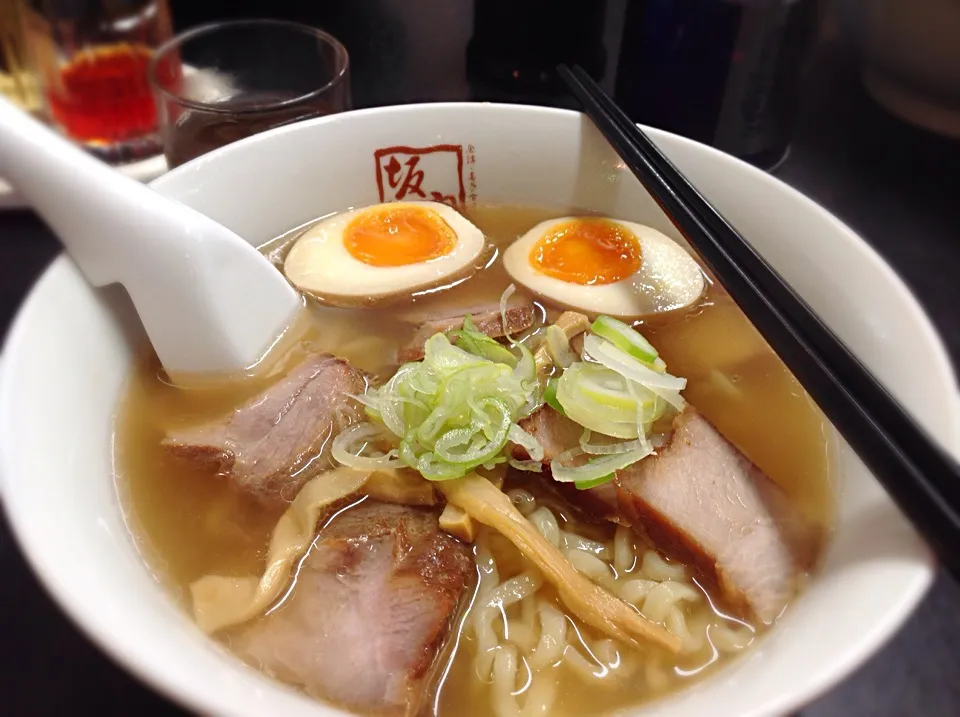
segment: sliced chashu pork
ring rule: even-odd
[[[545,452],[543,462],[548,464],[563,452],[579,445],[579,441],[584,429],[578,424],[556,411],[548,405],[544,405],[519,423],[520,427],[533,436],[539,443]],[[520,446],[514,446],[514,456],[521,459],[525,459],[529,457],[524,449]]]
[[[563,452],[578,446],[583,430],[581,426],[549,406],[545,405],[519,423],[520,427],[532,435],[540,444],[544,451],[543,464],[549,464]],[[577,490],[571,485],[556,484],[566,497],[595,516],[616,522],[625,522],[620,515],[616,486],[613,482],[583,491]],[[512,452],[515,458],[523,460],[530,458],[521,446],[515,445]]]
[[[652,456],[619,473],[616,481],[581,492],[570,486],[563,494],[596,516],[634,526],[666,554],[692,564],[716,581],[727,601],[742,614],[770,623],[794,594],[800,574],[811,567],[822,537],[819,527],[802,517],[781,489],[721,435],[711,423],[690,406],[675,421],[670,441]],[[543,445],[546,462],[578,443],[581,427],[547,406],[542,408],[520,424]]]
[[[697,412],[689,408],[675,420],[670,442],[656,454],[617,474],[619,504],[625,517],[642,527],[657,546],[669,554],[692,563],[716,581],[727,601],[736,609],[765,623],[772,623],[793,596],[802,572],[812,567],[821,537],[820,527],[805,519],[782,491]]]
[[[462,328],[466,315],[470,315],[476,329],[492,338],[501,338],[507,335],[513,336],[532,327],[536,319],[536,310],[532,304],[522,304],[507,307],[502,316],[499,308],[484,307],[474,312],[461,313],[455,316],[438,318],[425,321],[417,327],[412,338],[397,351],[397,363],[420,360],[424,355],[423,351],[425,342],[436,333],[444,333]]]
[[[331,439],[342,429],[362,416],[362,408],[349,394],[363,394],[366,384],[363,375],[344,360],[318,353],[305,359],[282,379],[219,420],[169,431],[162,444],[173,455],[228,476],[241,489],[267,502],[289,501],[293,499],[301,486],[320,469],[331,467],[328,456]]]
[[[310,694],[361,712],[404,717],[417,714],[432,690],[433,671],[476,574],[469,548],[438,529],[438,511],[367,501],[338,515],[323,529],[299,568],[295,588],[282,606],[233,635],[231,645],[240,654],[275,677],[304,688]]]

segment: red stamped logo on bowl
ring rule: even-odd
[[[419,148],[406,146],[397,146],[379,149],[374,152],[376,166],[378,191],[381,202],[424,200],[440,202],[459,208],[464,207],[468,196],[465,181],[465,170],[469,165],[470,198],[475,203],[476,195],[473,168],[473,148],[471,144],[466,152],[463,145],[445,144]]]

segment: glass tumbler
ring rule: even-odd
[[[272,20],[239,20],[201,26],[179,35],[157,50],[150,64],[150,76],[157,102],[161,135],[168,166],[174,167],[214,149],[265,130],[303,120],[348,110],[351,105],[348,53],[340,42],[321,30],[297,23]]]
[[[24,30],[28,47],[39,75],[49,118],[58,129],[105,160],[116,163],[156,155],[161,149],[157,128],[156,109],[147,74],[147,66],[155,48],[172,36],[167,0],[24,0]]]

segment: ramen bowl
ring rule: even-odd
[[[343,713],[262,676],[207,638],[149,572],[128,530],[113,481],[112,438],[114,415],[141,332],[122,292],[91,290],[71,260],[62,255],[46,271],[25,301],[6,342],[0,379],[0,426],[3,502],[20,546],[47,589],[82,630],[127,669],[169,697],[200,713],[239,716],[326,717]],[[492,104],[430,104],[358,111],[283,127],[227,146],[177,168],[152,184],[157,191],[202,211],[257,245],[327,213],[382,201],[422,198],[465,204],[492,202],[575,207],[645,223],[677,238],[675,229],[586,118],[570,111]],[[786,714],[842,679],[878,649],[908,617],[931,583],[935,568],[930,553],[857,457],[837,438],[832,473],[836,497],[836,527],[816,574],[769,634],[727,666],[671,696],[627,711],[630,715],[759,717]],[[928,319],[895,273],[860,238],[822,208],[770,176],[712,148],[663,132],[649,130],[656,142],[940,442],[957,454],[960,446],[960,404],[948,356]]]

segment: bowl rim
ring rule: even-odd
[[[0,446],[0,501],[22,556],[50,598],[84,635],[121,669],[169,700],[202,714],[223,714],[221,703],[214,694],[195,691],[159,670],[132,641],[116,634],[107,615],[82,608],[72,600],[67,586],[51,570],[42,550],[31,538],[25,515],[13,509],[3,487],[10,469],[8,454]],[[713,160],[762,177],[762,181],[774,184],[793,201],[822,216],[857,246],[865,261],[873,263],[889,280],[934,351],[932,358],[952,385],[955,397],[951,431],[951,450],[960,451],[960,393],[957,388],[957,377],[944,343],[925,310],[905,282],[869,243],[817,202],[781,180],[737,158],[709,146],[675,134],[641,125],[654,138],[690,145]],[[915,560],[913,578],[900,586],[899,599],[889,606],[885,618],[845,650],[833,670],[818,674],[802,688],[783,694],[783,698],[765,701],[740,717],[773,717],[800,708],[850,676],[852,672],[883,647],[909,617],[930,588],[936,573],[936,562],[928,552],[926,560]],[[270,141],[271,136],[284,133],[311,131],[311,127],[360,116],[405,114],[465,107],[490,108],[530,115],[583,116],[574,110],[504,103],[474,102],[447,102],[384,106],[341,113],[273,129],[220,148],[187,163],[149,184],[160,190],[169,177],[197,169],[206,158],[233,151],[234,146]],[[13,379],[9,369],[11,355],[16,355],[47,289],[73,263],[62,251],[33,284],[15,315],[0,352],[0,427],[7,423]]]

